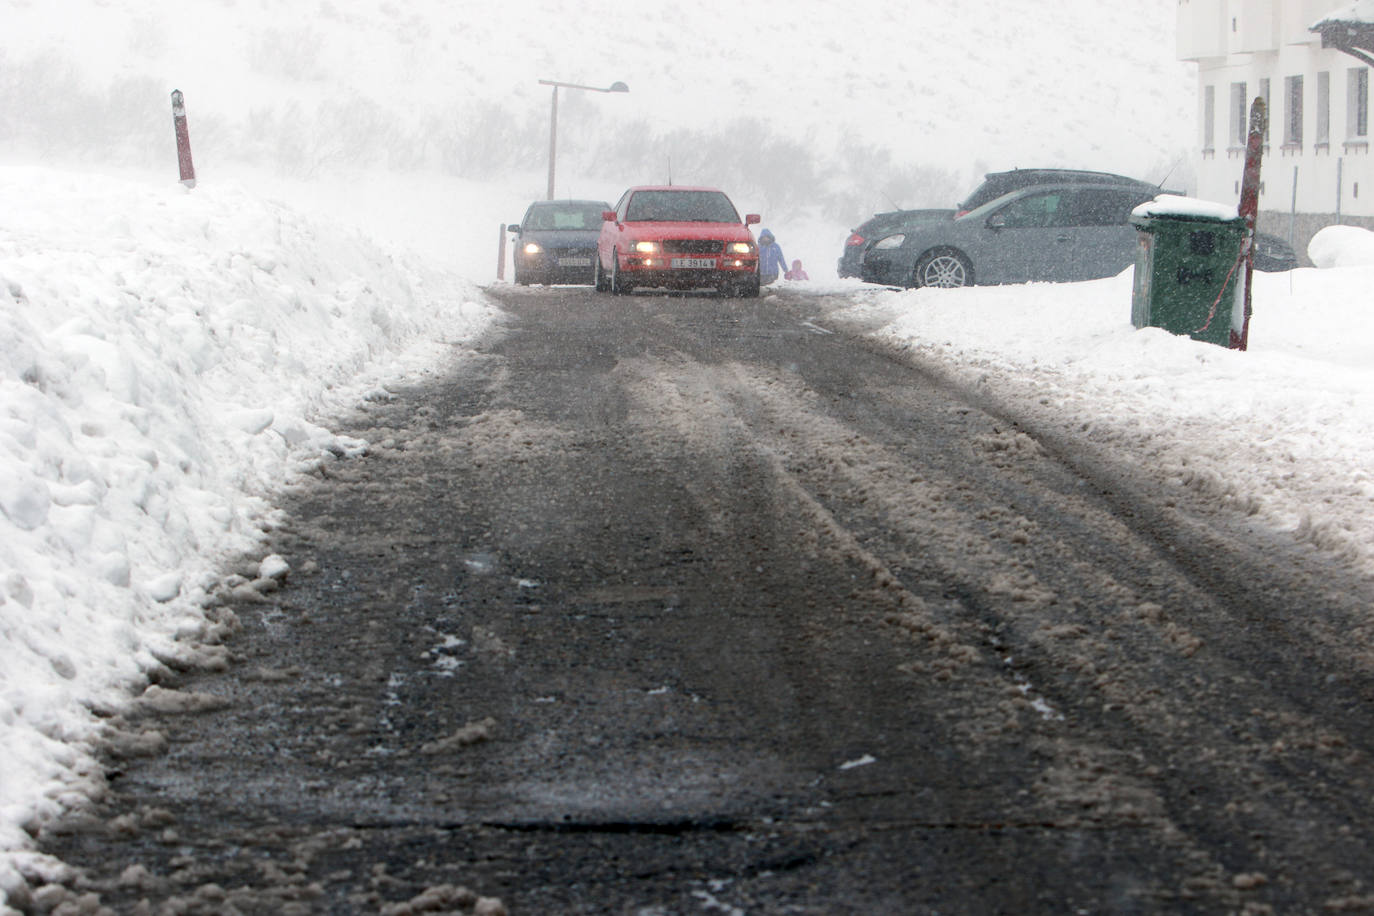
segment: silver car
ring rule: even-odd
[[[1116,275],[1136,261],[1137,232],[1128,222],[1129,214],[1139,204],[1151,200],[1158,191],[1147,187],[1073,184],[1039,185],[1015,190],[954,219],[917,226],[879,240],[865,253],[861,271],[863,281],[906,287],[932,286],[949,287],[1041,281],[1078,281]]]

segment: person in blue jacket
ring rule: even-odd
[[[775,282],[780,274],[786,271],[786,260],[771,231],[765,228],[758,235],[760,283],[765,285]]]

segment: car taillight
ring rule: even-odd
[[[972,211],[968,210],[961,209],[957,210],[953,218],[956,219],[960,218]]]
[[[863,236],[856,232],[853,232],[846,241],[846,246],[850,247],[857,246],[864,244],[866,240]]]

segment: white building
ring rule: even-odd
[[[1251,102],[1258,96],[1266,101],[1269,120],[1261,170],[1260,227],[1265,231],[1291,240],[1305,264],[1306,243],[1320,227],[1339,222],[1374,227],[1374,157],[1370,149],[1370,71],[1374,63],[1374,0],[1177,0],[1178,58],[1197,63],[1199,143],[1196,166],[1198,197],[1223,202],[1238,201]]]

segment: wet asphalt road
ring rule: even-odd
[[[1369,586],[1241,517],[1218,517],[1018,424],[1015,417],[828,323],[821,300],[608,296],[577,289],[497,290],[511,320],[449,374],[368,405],[337,427],[372,443],[366,457],[334,462],[283,498],[287,519],[271,546],[293,566],[284,588],[224,605],[227,657],[165,673],[161,701],[113,722],[109,797],[45,837],[45,850],[72,864],[71,894],[92,893],[115,912],[495,912],[534,914],[1289,913],[1374,909],[1374,667]]]

